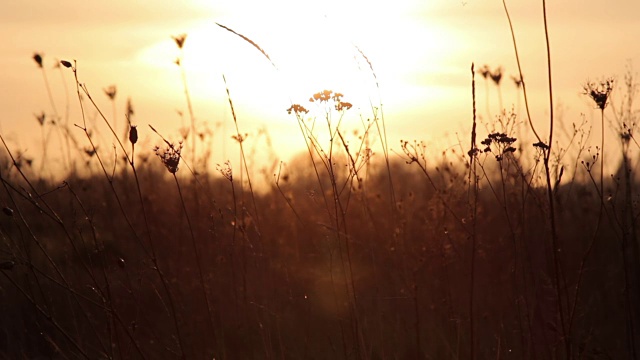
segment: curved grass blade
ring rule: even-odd
[[[240,37],[252,45],[262,53],[270,62],[277,70],[277,67],[266,52],[256,43],[247,37],[237,32],[232,29],[221,24],[216,22],[216,26],[217,25],[236,35]]]

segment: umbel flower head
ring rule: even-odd
[[[308,100],[311,102],[321,102],[327,103],[331,100],[333,100],[335,109],[338,111],[348,110],[352,107],[351,103],[342,101],[343,94],[338,92],[334,92],[331,90],[324,90],[315,94]],[[297,113],[300,112],[295,110],[305,109],[301,107],[297,109],[293,107],[286,110],[290,113],[291,109]]]
[[[611,93],[613,89],[613,85],[614,81],[611,77],[607,79],[597,83],[589,81],[583,86],[584,94],[590,96],[596,104],[596,106],[602,110],[606,108]]]
[[[287,110],[288,114],[291,114],[293,111],[296,115],[302,113],[307,114],[309,111],[305,108],[302,106],[298,104],[294,104],[289,108]]]
[[[183,146],[182,140],[177,147],[171,143],[168,143],[168,145],[163,151],[157,146],[154,147],[155,154],[159,157],[163,164],[167,169],[170,173],[175,174],[178,170],[179,162],[181,157],[181,153]]]
[[[506,154],[515,152],[516,148],[511,145],[518,139],[508,136],[506,133],[494,132],[487,136],[487,138],[480,143],[485,146],[483,153],[491,152],[495,154],[496,160],[501,161]],[[495,147],[492,150],[492,144]]]

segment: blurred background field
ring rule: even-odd
[[[9,50],[2,55],[0,118],[0,236],[0,354],[4,358],[348,359],[635,358],[639,350],[640,250],[637,233],[638,208],[637,73],[633,66],[639,50],[628,37],[636,30],[629,15],[638,5],[624,2],[599,14],[595,3],[550,5],[545,28],[541,4],[417,3],[407,1],[390,8],[352,2],[309,9],[297,3],[213,5],[195,2],[179,7],[164,2],[151,9],[142,3],[101,5],[34,3],[30,17],[21,4],[4,4]],[[547,60],[545,29],[550,31],[551,60]],[[520,63],[514,58],[513,34],[517,41]],[[99,25],[87,20],[103,13]],[[618,41],[600,38],[614,33]]]

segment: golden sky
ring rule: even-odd
[[[52,1],[34,0],[26,1],[3,1],[0,5],[0,26],[3,36],[0,54],[0,129],[11,145],[39,158],[40,130],[34,114],[42,112],[53,115],[41,72],[32,59],[34,52],[43,52],[45,68],[58,112],[62,116],[69,96],[69,122],[81,123],[71,72],[52,68],[56,59],[77,60],[80,81],[85,83],[100,107],[110,117],[112,107],[102,89],[116,84],[116,123],[123,125],[126,99],[131,97],[136,113],[133,121],[140,125],[141,139],[149,138],[150,147],[159,141],[146,127],[151,124],[172,139],[179,139],[178,128],[187,123],[186,105],[179,69],[173,62],[180,53],[170,36],[187,33],[183,61],[198,123],[216,129],[218,162],[229,156],[233,128],[221,74],[225,74],[235,106],[241,131],[256,136],[259,128],[267,128],[280,158],[286,161],[303,143],[293,117],[285,112],[292,102],[306,105],[311,94],[326,88],[342,92],[354,106],[349,115],[355,119],[372,117],[370,103],[382,104],[393,149],[399,139],[436,141],[441,148],[455,144],[455,133],[468,133],[471,120],[470,64],[503,67],[505,76],[501,88],[504,108],[517,107],[519,95],[510,77],[518,72],[507,20],[500,0],[400,0],[381,2],[354,0],[329,0],[318,2],[285,0],[261,1],[186,1],[114,0],[106,2],[71,0]],[[562,121],[577,122],[582,112],[591,117],[593,105],[581,93],[585,80],[613,76],[622,79],[627,65],[640,66],[640,1],[620,0],[607,5],[595,0],[548,1],[548,11],[555,101],[563,107]],[[535,122],[546,137],[548,106],[544,34],[541,1],[513,0],[507,2],[513,20]],[[478,114],[486,120],[499,112],[498,89],[478,76]],[[219,22],[255,41],[270,55],[277,69],[247,42],[214,24]],[[365,53],[373,66],[380,86],[379,94],[368,66],[355,50],[354,45]],[[88,111],[88,117],[95,119],[95,112]]]

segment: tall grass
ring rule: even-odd
[[[86,173],[69,166],[61,185],[28,164],[0,133],[4,150],[0,159],[0,273],[1,308],[0,353],[6,358],[79,358],[140,359],[333,358],[355,359],[430,358],[520,358],[525,359],[636,358],[640,292],[640,247],[638,243],[637,158],[640,146],[635,136],[637,116],[633,101],[638,89],[631,70],[625,79],[625,95],[619,108],[611,106],[620,143],[607,145],[607,162],[620,164],[618,172],[608,177],[604,165],[605,106],[613,103],[613,82],[588,83],[584,89],[599,109],[602,138],[596,148],[583,120],[563,137],[554,107],[549,30],[543,1],[550,117],[548,133],[534,129],[516,39],[507,4],[503,3],[513,42],[526,115],[504,109],[500,80],[504,72],[471,66],[470,139],[442,151],[417,139],[403,140],[396,154],[387,142],[383,110],[371,104],[372,121],[353,121],[361,115],[338,89],[319,89],[315,94],[298,94],[282,114],[299,132],[307,149],[289,159],[270,159],[277,167],[258,188],[259,176],[247,147],[259,137],[248,135],[234,108],[229,83],[223,78],[234,127],[239,156],[238,171],[229,160],[207,173],[207,151],[194,152],[211,145],[195,134],[195,117],[184,81],[191,120],[191,141],[172,143],[151,125],[138,127],[129,101],[126,115],[128,136],[118,136],[117,113],[107,116],[96,104],[87,85],[79,80],[77,62],[61,61],[68,78],[72,76],[81,113],[73,132],[61,130],[62,143],[76,144],[77,154],[66,151],[69,165],[86,160]],[[478,119],[476,72],[498,86],[498,100],[487,93],[487,109],[498,104],[500,111],[483,126]],[[276,67],[264,49],[248,37],[225,26],[219,25],[262,53]],[[90,107],[109,131],[102,135],[85,114]],[[150,130],[158,146],[139,146],[138,137]],[[48,165],[47,141],[43,142],[42,168]],[[534,133],[533,147],[518,134]],[[357,48],[377,81],[372,62]],[[115,87],[106,92],[116,110]],[[187,35],[173,39],[181,50]]]

